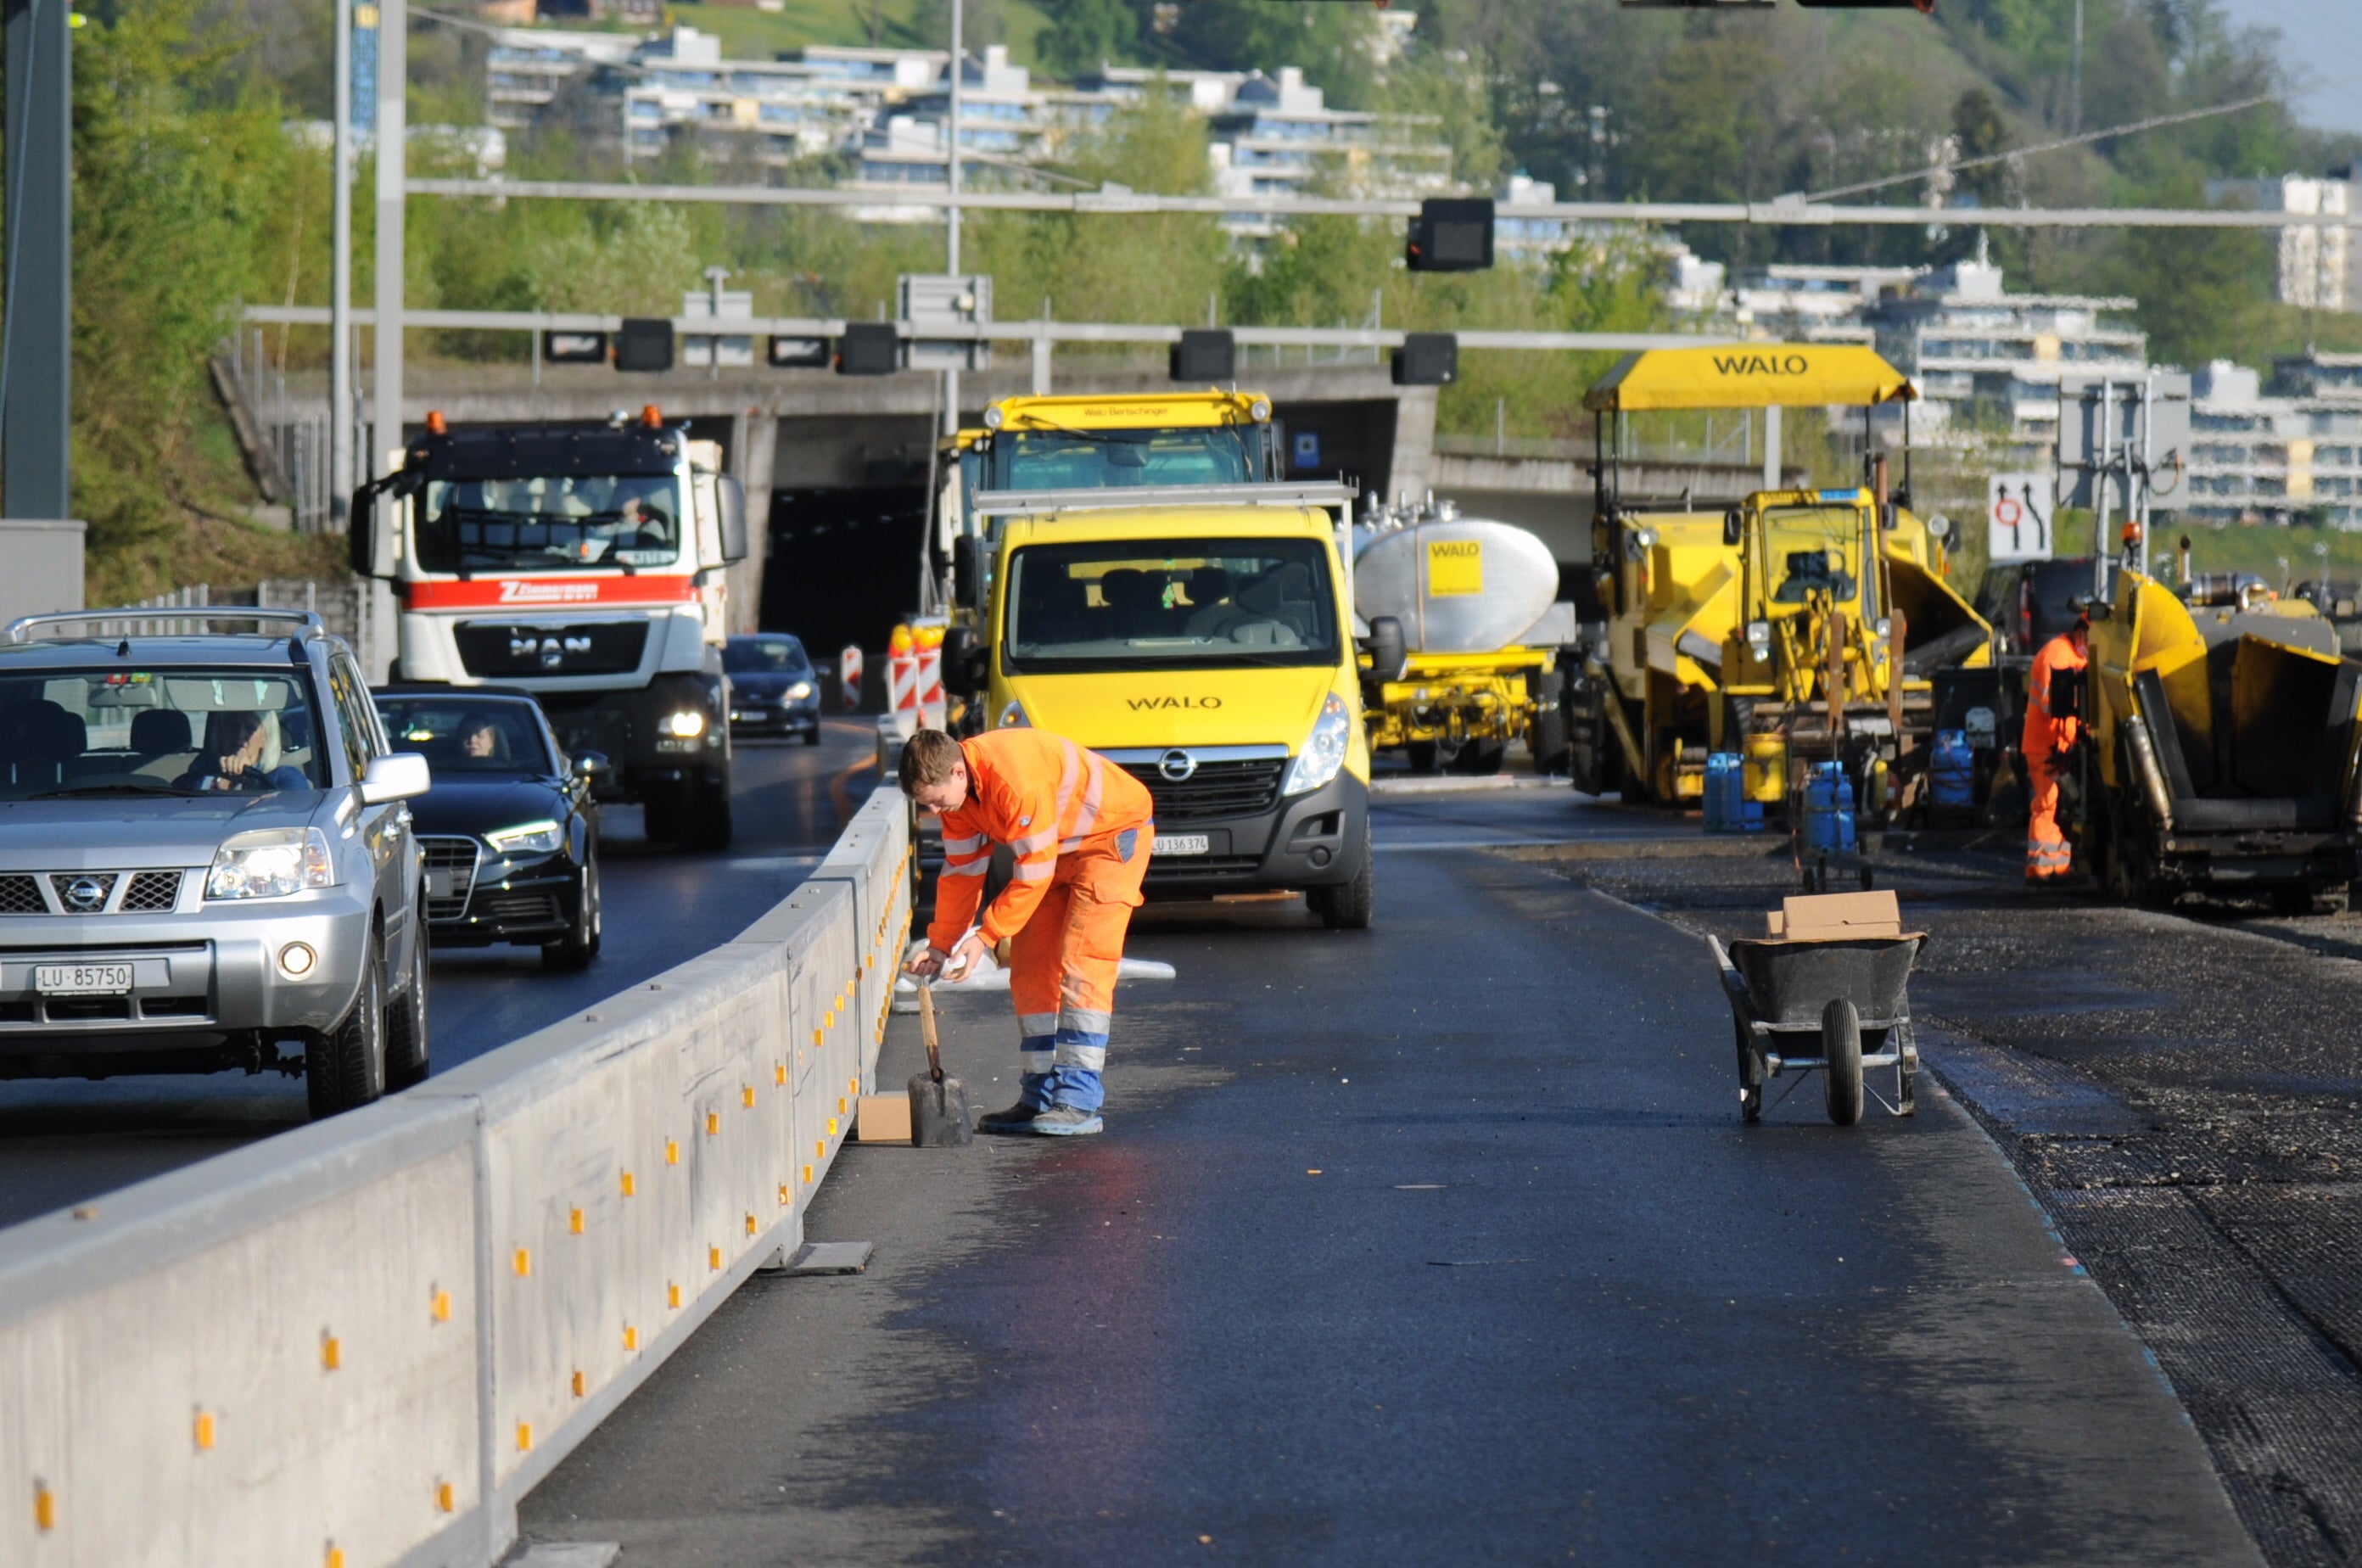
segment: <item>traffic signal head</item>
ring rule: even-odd
[[[1456,381],[1457,351],[1456,335],[1446,333],[1408,333],[1402,346],[1392,352],[1391,364],[1393,384],[1403,386],[1441,386]]]
[[[1407,267],[1412,271],[1462,271],[1490,269],[1494,264],[1495,204],[1490,198],[1425,199],[1419,215],[1411,222],[1406,249]]]
[[[888,375],[900,369],[900,344],[896,326],[889,322],[849,323],[836,341],[835,367],[838,373],[845,375]]]
[[[1226,330],[1204,329],[1185,329],[1170,352],[1170,379],[1179,382],[1220,383],[1235,378],[1235,345],[1232,334]]]
[[[622,371],[664,372],[672,370],[674,362],[674,335],[671,321],[664,318],[625,318],[614,337],[615,369]]]

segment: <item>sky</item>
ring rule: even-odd
[[[2303,122],[2330,129],[2362,131],[2362,0],[2221,0],[2224,11],[2235,22],[2276,28],[2281,33],[2280,54],[2296,82],[2354,78],[2292,100],[2291,110]]]

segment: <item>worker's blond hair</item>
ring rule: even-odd
[[[962,765],[965,759],[958,742],[950,734],[941,730],[921,729],[914,733],[900,753],[898,775],[900,786],[906,794],[913,794],[919,789],[935,786],[948,779],[955,767]]]

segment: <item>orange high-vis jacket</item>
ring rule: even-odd
[[[2082,670],[2088,666],[2088,656],[2075,648],[2072,634],[2062,634],[2045,645],[2036,657],[2027,677],[2026,710],[2022,736],[2022,750],[2028,759],[2047,759],[2053,752],[2072,745],[2079,733],[2080,721],[2071,716],[2053,717],[2050,708],[2052,673],[2063,669]]]
[[[1052,881],[1061,856],[1080,852],[1149,823],[1153,807],[1148,790],[1120,767],[1062,737],[1036,729],[1006,727],[960,743],[972,786],[966,804],[941,815],[945,863],[938,883],[934,920],[928,930],[929,944],[946,953],[964,936],[980,901],[994,844],[1006,845],[1016,856],[1015,878],[984,914],[980,928],[985,942],[995,944],[1022,929]]]

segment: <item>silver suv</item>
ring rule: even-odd
[[[305,1076],[312,1114],[331,1115],[424,1078],[429,1066],[421,859],[405,802],[429,788],[426,759],[391,750],[354,654],[310,613],[240,609],[195,613],[112,610],[31,617],[12,623],[0,647],[0,1078],[274,1069]],[[260,628],[244,635],[210,629],[230,622]]]

